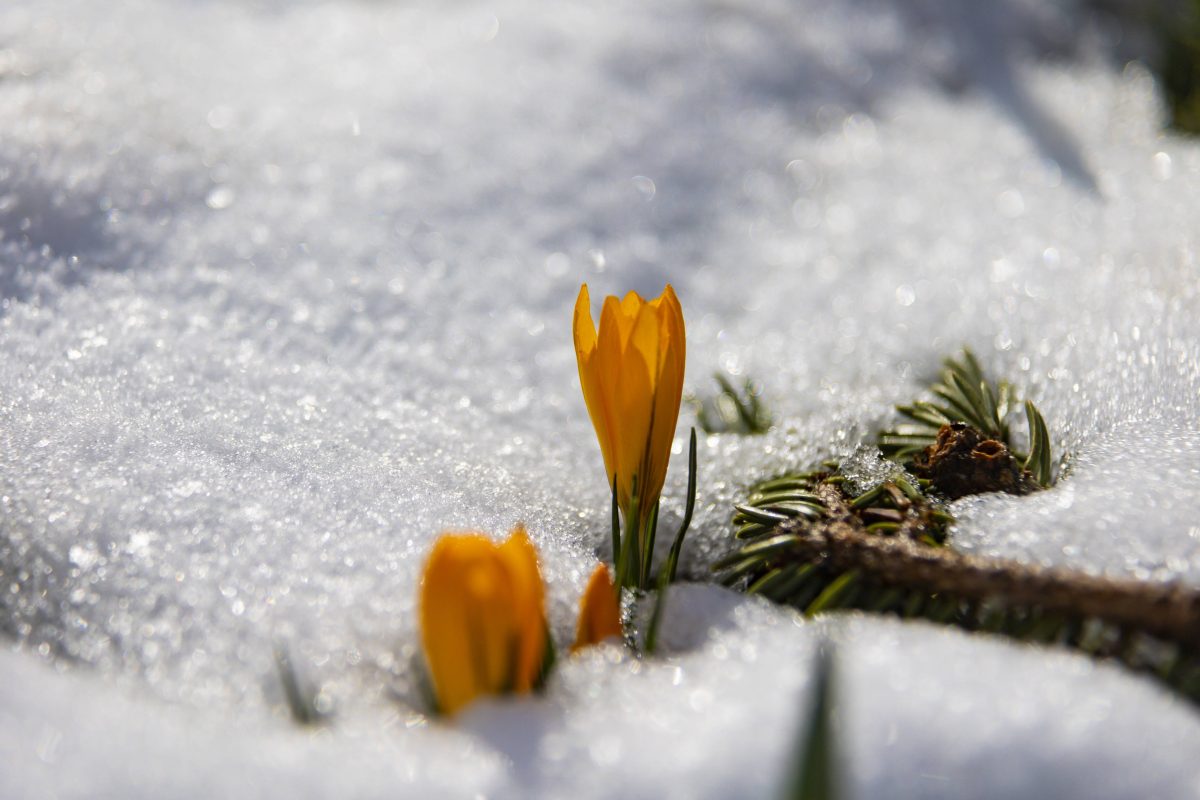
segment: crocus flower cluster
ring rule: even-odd
[[[614,505],[624,522],[626,537],[621,543],[615,512],[613,554],[618,580],[604,563],[597,565],[583,594],[572,652],[623,634],[619,585],[645,588],[649,583],[658,510],[680,406],[685,362],[685,330],[681,307],[670,285],[651,302],[630,291],[621,301],[611,296],[604,301],[598,330],[593,322],[587,285],[578,292],[573,329],[582,393],[599,442]],[[523,527],[519,525],[505,542],[498,544],[482,534],[443,534],[436,543],[425,567],[420,596],[420,622],[425,659],[440,711],[452,715],[480,696],[531,692],[543,682],[553,652],[545,612],[545,593],[535,549]],[[690,485],[689,505],[668,566],[659,575],[671,576],[694,500],[694,475]]]

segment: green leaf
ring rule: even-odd
[[[539,690],[543,689],[557,662],[557,651],[548,623],[544,623],[544,641],[543,656],[539,671],[534,683],[535,689]]]
[[[740,525],[735,532],[734,536],[738,539],[746,539],[753,538],[767,534],[774,530],[774,524],[768,525],[754,522],[752,523]]]
[[[796,739],[793,762],[788,779],[781,796],[784,800],[836,800],[841,794],[837,770],[837,751],[833,727],[834,679],[834,666],[829,646],[822,644],[815,659],[812,688],[807,719]]]
[[[743,547],[739,552],[742,556],[747,557],[753,555],[761,556],[776,553],[787,549],[800,539],[799,534],[785,533],[751,543]]]
[[[1052,481],[1052,468],[1051,449],[1048,431],[1043,418],[1032,402],[1027,400],[1025,406],[1030,444],[1030,451],[1024,465],[1032,474],[1037,482],[1044,488],[1048,487]]]
[[[772,511],[768,511],[749,504],[735,504],[734,508],[741,515],[747,519],[752,521],[770,525],[781,523],[789,519],[789,515]]]
[[[657,500],[647,522],[646,529],[644,533],[640,564],[641,572],[638,582],[639,587],[644,588],[650,584],[650,580],[660,504]]]
[[[835,609],[846,604],[852,599],[859,576],[858,570],[851,570],[842,574],[832,581],[807,607],[803,613],[807,616],[814,616],[822,611]]]
[[[794,491],[779,491],[767,493],[753,493],[750,498],[751,505],[759,506],[769,506],[776,503],[805,503],[823,509],[824,505],[819,496],[811,492],[792,490]]]
[[[616,476],[615,473],[612,488],[611,513],[612,556],[614,566],[620,563],[621,539],[620,521],[617,490]],[[621,586],[619,580],[616,585],[617,592],[619,597]]]
[[[616,565],[616,586],[618,591],[622,588],[635,586],[639,570],[636,560],[637,556],[638,508],[638,500],[636,492],[636,479],[634,485],[634,493],[629,516],[626,520],[626,529],[620,551],[620,556]]]
[[[885,484],[880,484],[853,499],[847,506],[851,509],[859,509],[868,506],[878,500],[885,491]]]
[[[304,685],[296,669],[286,646],[280,644],[275,647],[274,657],[278,675],[283,693],[293,720],[297,725],[312,726],[321,723],[325,716],[316,708],[315,694],[310,687]]]
[[[656,650],[659,630],[665,606],[670,580],[670,573],[668,569],[661,569],[659,575],[655,602],[649,622],[644,644],[644,650],[646,654],[653,655]]]
[[[814,564],[798,564],[786,568],[780,578],[769,586],[760,588],[759,593],[776,602],[786,602],[793,596],[817,577],[818,566]]]
[[[932,427],[936,429],[942,425],[952,423],[952,418],[939,407],[927,402],[920,401],[908,406],[897,406],[897,412],[915,421]]]
[[[668,556],[667,573],[668,582],[674,582],[676,575],[677,567],[686,533],[690,527],[694,512],[697,487],[697,440],[695,428],[691,428],[689,451],[689,471],[686,506],[684,516]]]
[[[728,586],[734,584],[743,575],[764,565],[768,559],[764,557],[751,557],[743,560],[723,561],[713,564],[711,568],[712,572],[723,572],[721,583]]]
[[[707,433],[735,433],[745,435],[765,434],[771,427],[771,419],[761,400],[757,387],[751,379],[745,379],[741,390],[735,387],[729,378],[724,373],[715,373],[714,378],[719,390],[714,398],[706,400],[694,395],[689,396],[689,400],[696,409],[697,424]]]

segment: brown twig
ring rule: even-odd
[[[952,596],[965,601],[996,601],[1008,606],[1032,607],[1080,618],[1093,618],[1127,629],[1137,630],[1193,648],[1200,647],[1200,591],[1178,585],[1101,577],[1063,569],[1052,569],[1014,561],[961,554],[951,549],[926,545],[904,536],[887,537],[865,533],[853,519],[836,487],[823,487],[819,492],[830,509],[830,519],[818,524],[798,519],[780,523],[775,533],[797,535],[789,550],[794,556],[824,563],[835,573],[853,570],[884,585]]]

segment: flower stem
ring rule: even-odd
[[[669,554],[666,568],[668,582],[674,582],[676,574],[677,566],[685,536],[690,526],[695,506],[697,476],[697,440],[694,426],[691,430],[689,450],[689,470],[687,499],[684,517]]]
[[[647,521],[642,540],[642,554],[641,569],[638,584],[641,589],[648,589],[651,581],[651,570],[659,509],[660,504],[656,503]]]
[[[620,563],[621,549],[620,515],[619,512],[616,477],[615,474],[612,486],[611,515],[612,555],[614,568]],[[618,596],[620,589],[621,583],[618,580],[617,584]]]
[[[645,641],[644,648],[646,655],[653,655],[657,646],[658,633],[665,605],[669,582],[669,571],[665,568],[659,570],[657,585],[657,591],[651,617],[648,626]]]
[[[638,588],[640,572],[639,545],[640,535],[638,519],[639,515],[639,503],[636,491],[636,478],[634,484],[634,494],[630,507],[625,515],[625,532],[619,560],[617,566],[617,588]]]

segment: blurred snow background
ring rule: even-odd
[[[702,439],[700,505],[685,567],[698,579],[726,545],[730,502],[755,478],[850,450],[926,384],[943,356],[969,343],[992,371],[1030,390],[1069,463],[1058,487],[1030,498],[986,497],[960,502],[954,543],[977,552],[1159,580],[1200,581],[1200,432],[1200,303],[1195,255],[1200,148],[1165,132],[1154,78],[1123,55],[1141,44],[1112,18],[1076,3],[835,0],[608,2],[8,2],[0,11],[0,296],[0,797],[770,797],[804,708],[810,653],[820,631],[839,642],[841,727],[855,797],[1200,797],[1200,718],[1155,684],[1075,656],[893,621],[843,615],[819,623],[707,586],[677,590],[668,612],[665,657],[640,663],[601,652],[565,662],[542,700],[481,705],[451,726],[423,720],[414,683],[416,578],[432,537],[447,527],[502,532],[524,519],[541,549],[558,640],[569,640],[578,591],[608,536],[604,472],[578,390],[568,319],[580,281],[597,295],[676,286],[689,324],[689,388],[705,393],[715,369],[759,379],[779,427],[766,437]],[[280,642],[336,711],[332,725],[313,735],[288,721],[271,657]],[[681,454],[668,481],[665,525],[677,522],[686,474]]]

